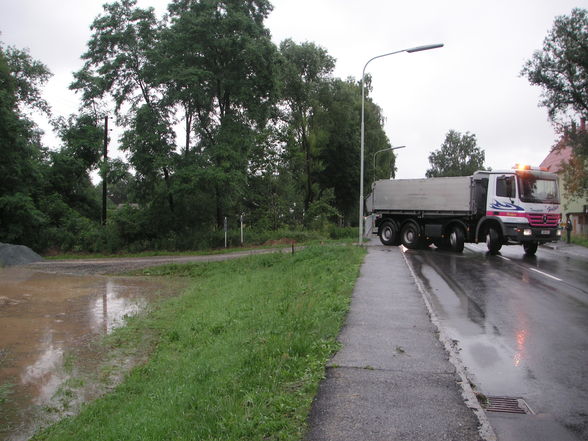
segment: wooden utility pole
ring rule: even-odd
[[[108,156],[107,150],[108,142],[108,116],[105,116],[104,129],[104,138],[103,161],[103,165],[102,200],[102,215],[101,217],[102,221],[102,225],[106,225],[107,213],[107,170],[108,162],[107,164]]]

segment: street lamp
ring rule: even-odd
[[[380,150],[375,152],[373,156],[373,182],[375,182],[376,174],[376,155],[383,152],[399,149],[407,147],[403,145],[403,146],[390,147],[385,149]]]
[[[411,53],[444,47],[444,44],[431,44],[392,52],[376,56],[368,60],[364,66],[361,79],[362,100],[361,115],[361,146],[360,150],[361,154],[360,163],[360,187],[359,210],[359,245],[362,245],[363,235],[363,204],[364,200],[363,193],[364,159],[364,121],[365,97],[364,80],[366,68],[370,62],[376,59],[404,52]]]

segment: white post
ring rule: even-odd
[[[224,217],[224,230],[225,248],[227,248],[227,238],[228,226],[227,217]]]

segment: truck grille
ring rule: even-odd
[[[537,227],[555,227],[559,224],[560,214],[527,214],[529,221],[529,225]]]

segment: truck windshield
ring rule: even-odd
[[[522,174],[517,173],[517,177],[519,190],[520,199],[524,202],[545,203],[559,204],[559,200],[557,179],[541,176],[531,172],[521,173]]]

